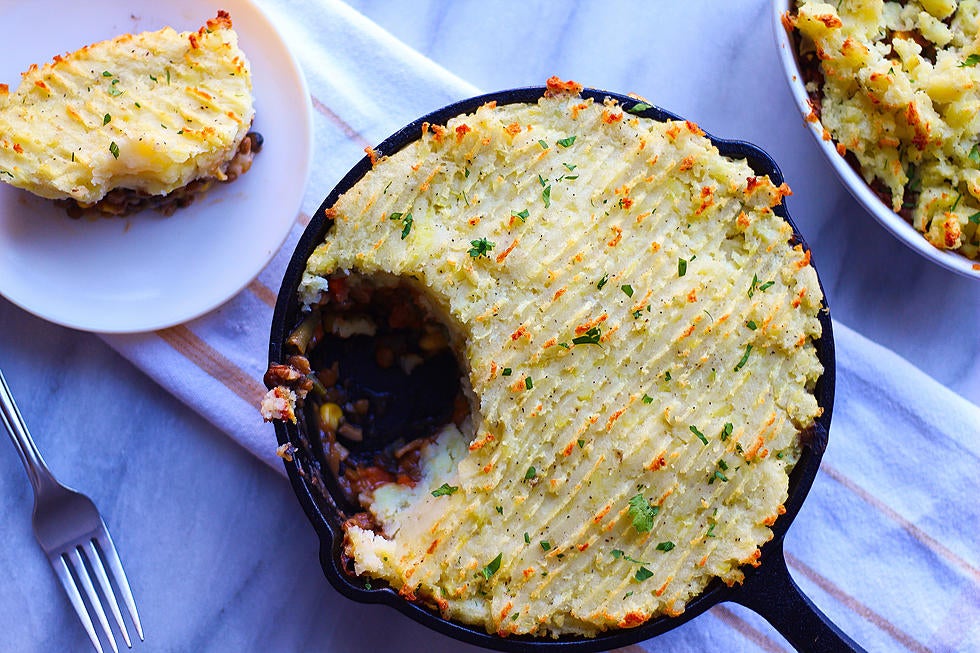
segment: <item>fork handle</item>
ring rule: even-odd
[[[56,483],[31,436],[10,391],[5,378],[0,370],[0,418],[18,451],[36,495],[44,486]]]

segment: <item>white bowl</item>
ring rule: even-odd
[[[773,0],[771,7],[771,18],[780,58],[789,86],[805,124],[840,179],[855,199],[882,225],[906,245],[929,260],[943,267],[968,277],[980,279],[980,260],[975,261],[955,252],[938,249],[928,242],[920,232],[883,202],[870,188],[859,173],[854,170],[837,151],[835,141],[823,139],[824,128],[820,122],[805,119],[812,113],[794,45],[781,20],[782,15],[788,11],[793,0]]]

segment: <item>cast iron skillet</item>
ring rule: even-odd
[[[785,513],[774,523],[772,539],[762,547],[759,568],[745,567],[745,581],[731,588],[716,579],[699,595],[688,602],[682,616],[660,616],[632,629],[613,630],[593,638],[565,636],[556,640],[527,636],[500,637],[475,627],[442,618],[437,611],[405,600],[381,581],[357,577],[348,571],[342,557],[344,509],[347,505],[317,446],[312,447],[302,415],[296,424],[275,421],[275,428],[279,444],[292,443],[293,461],[284,461],[293,489],[320,538],[320,562],[327,579],[342,594],[358,602],[388,604],[431,629],[472,644],[503,651],[596,652],[625,646],[671,630],[719,603],[733,600],[764,616],[795,648],[804,651],[839,651],[862,650],[819,611],[790,577],[783,552],[783,539],[811,487],[827,443],[834,397],[835,373],[834,345],[829,310],[825,302],[820,315],[823,336],[815,343],[824,371],[814,392],[823,411],[805,442],[803,454],[791,475]],[[270,362],[280,363],[290,354],[283,348],[287,337],[302,318],[296,293],[308,258],[332,226],[324,213],[372,167],[367,157],[358,162],[327,196],[298,243],[287,268],[275,308],[270,337]],[[491,93],[457,102],[416,120],[389,137],[374,150],[380,154],[391,155],[420,137],[422,122],[444,125],[450,118],[474,111],[485,103],[534,103],[544,94],[544,86]],[[768,175],[777,186],[784,180],[774,161],[761,149],[744,142],[722,140],[708,135],[721,154],[736,159],[745,159],[757,175]],[[637,99],[593,89],[584,89],[581,95],[599,102],[612,97],[628,110],[639,103]],[[631,112],[658,121],[681,119],[655,106]],[[793,226],[795,242],[805,243],[782,204],[774,211]]]

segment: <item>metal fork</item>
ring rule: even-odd
[[[35,498],[32,517],[34,533],[65,590],[96,651],[104,652],[90,613],[95,615],[113,651],[119,652],[102,601],[92,581],[93,575],[127,646],[133,647],[113,588],[114,584],[127,608],[141,642],[144,637],[133,595],[119,557],[105,524],[94,503],[86,496],[62,485],[52,475],[30,435],[3,375],[0,371],[0,418],[17,448],[34,490]]]

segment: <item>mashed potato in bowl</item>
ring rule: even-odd
[[[788,474],[800,456],[802,439],[821,411],[812,391],[822,370],[815,351],[822,294],[807,251],[792,242],[791,226],[773,211],[789,190],[755,174],[746,162],[723,157],[695,124],[681,121],[660,122],[634,115],[616,102],[583,97],[578,86],[551,81],[547,95],[536,103],[483,106],[444,125],[424,125],[419,141],[384,157],[327,211],[334,224],[307,263],[300,300],[329,317],[329,328],[357,337],[378,332],[378,324],[334,319],[348,304],[348,276],[411,279],[428,312],[444,323],[462,370],[469,414],[448,424],[418,448],[418,475],[363,487],[358,496],[364,511],[345,524],[345,551],[357,575],[383,580],[406,598],[434,606],[443,616],[502,635],[593,636],[606,629],[635,627],[658,615],[676,615],[714,579],[739,583],[744,565],[754,565],[787,499]],[[325,415],[321,427],[344,443],[341,428],[359,418],[352,411]],[[281,379],[304,379],[302,363],[280,371]],[[292,385],[311,401],[317,390],[300,382]],[[289,393],[273,390],[269,409]],[[350,371],[331,369],[332,383]]]
[[[977,42],[980,25],[980,4],[974,0],[914,0],[895,2],[843,0],[834,4],[801,0],[786,18],[789,27],[798,30],[801,62],[814,105],[813,120],[818,118],[841,154],[850,157],[866,181],[892,210],[906,218],[935,247],[976,259],[980,253],[980,73],[980,47]]]

